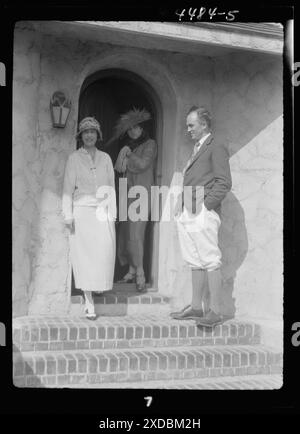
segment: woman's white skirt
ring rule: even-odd
[[[77,287],[84,291],[106,291],[112,289],[115,263],[116,249],[115,222],[107,217],[107,219],[99,219],[96,214],[97,208],[92,206],[74,206],[74,222],[75,230],[70,236],[70,251],[76,289]]]

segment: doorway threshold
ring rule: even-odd
[[[93,297],[95,305],[95,310],[98,315],[113,316],[138,314],[147,313],[165,313],[170,312],[169,298],[158,294],[157,291],[149,287],[146,293],[139,294],[136,290],[134,284],[120,284],[111,290],[101,293],[94,293]],[[84,315],[84,297],[81,295],[71,296],[71,300],[70,315]]]

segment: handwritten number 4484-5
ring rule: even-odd
[[[197,20],[201,20],[204,16],[205,18],[205,14],[208,14],[210,20],[212,20],[215,16],[217,17],[221,16],[221,17],[225,15],[225,19],[228,21],[234,21],[236,17],[234,16],[240,11],[238,10],[234,10],[226,12],[217,12],[218,8],[217,7],[213,8],[209,8],[208,10],[204,7],[199,8],[199,12],[197,8],[182,9],[181,12],[177,10],[175,13],[179,18],[179,22],[180,21],[184,18],[188,18],[188,16],[191,22],[195,17]],[[187,11],[187,15],[186,17],[186,13]],[[198,11],[198,16],[197,14]]]

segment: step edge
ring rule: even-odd
[[[120,318],[120,323],[116,322],[111,324],[93,323],[88,322],[84,315],[68,316],[57,317],[58,323],[54,322],[56,318],[43,316],[35,317],[33,318],[37,320],[45,320],[45,324],[40,324],[30,323],[30,321],[22,323],[17,323],[13,321],[13,330],[19,330],[23,328],[41,328],[54,326],[55,328],[62,327],[79,327],[96,328],[100,326],[111,326],[115,327],[120,326],[142,326],[157,325],[161,327],[167,325],[190,326],[194,325],[196,328],[197,326],[193,320],[178,320],[172,319],[169,315],[164,317],[158,314],[156,319],[154,314],[152,319],[146,317],[142,314],[137,315],[132,315],[116,316],[112,315],[102,316],[109,322],[108,318]],[[246,321],[238,321],[234,319],[230,319],[219,325],[252,326],[256,326],[259,330],[261,326],[254,322]],[[124,319],[125,316],[128,321],[132,320],[133,322],[126,324],[122,323],[122,318]],[[65,324],[70,321],[74,322],[78,321],[78,323],[73,325]],[[143,320],[143,324],[138,323],[142,320]],[[160,319],[161,323],[157,323]],[[66,323],[60,322],[62,321],[66,321]],[[49,322],[46,322],[48,318]],[[51,324],[52,320],[54,324]]]
[[[123,387],[131,385],[135,386],[142,385],[142,389],[145,388],[143,385],[157,385],[163,381],[167,383],[175,383],[178,385],[191,384],[198,383],[204,385],[208,383],[213,383],[224,382],[233,383],[241,381],[256,381],[254,380],[263,381],[282,381],[283,386],[283,376],[280,374],[249,374],[247,375],[243,375],[212,377],[202,378],[180,379],[158,380],[148,380],[141,382],[136,381],[129,382],[101,383],[97,383],[97,386],[106,386],[100,388],[109,388],[113,386],[117,388],[118,386],[122,385],[122,389]],[[70,384],[63,387],[72,386],[69,388],[79,388],[80,384]],[[86,384],[92,385],[92,383],[88,383]]]
[[[184,346],[156,347],[144,347],[142,348],[138,347],[137,348],[131,347],[127,348],[97,349],[90,349],[62,350],[54,350],[32,351],[20,351],[21,355],[19,357],[25,358],[23,356],[31,357],[35,356],[50,355],[62,355],[67,354],[72,355],[78,353],[82,355],[89,354],[96,354],[119,353],[130,352],[141,353],[145,351],[149,352],[149,351],[153,352],[156,351],[161,353],[165,352],[174,351],[188,352],[196,350],[201,352],[210,351],[227,351],[231,349],[242,352],[243,350],[254,351],[269,351],[276,354],[282,354],[282,352],[276,348],[261,346],[260,344],[250,345],[230,345],[214,345],[192,346],[188,347]]]

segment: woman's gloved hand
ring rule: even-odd
[[[132,152],[130,148],[128,146],[124,146],[120,151],[116,162],[114,167],[116,171],[120,173],[124,173],[126,171],[127,163],[127,158],[130,154]]]
[[[123,151],[126,156],[129,156],[131,153],[132,152],[129,146],[125,146],[120,150]]]

